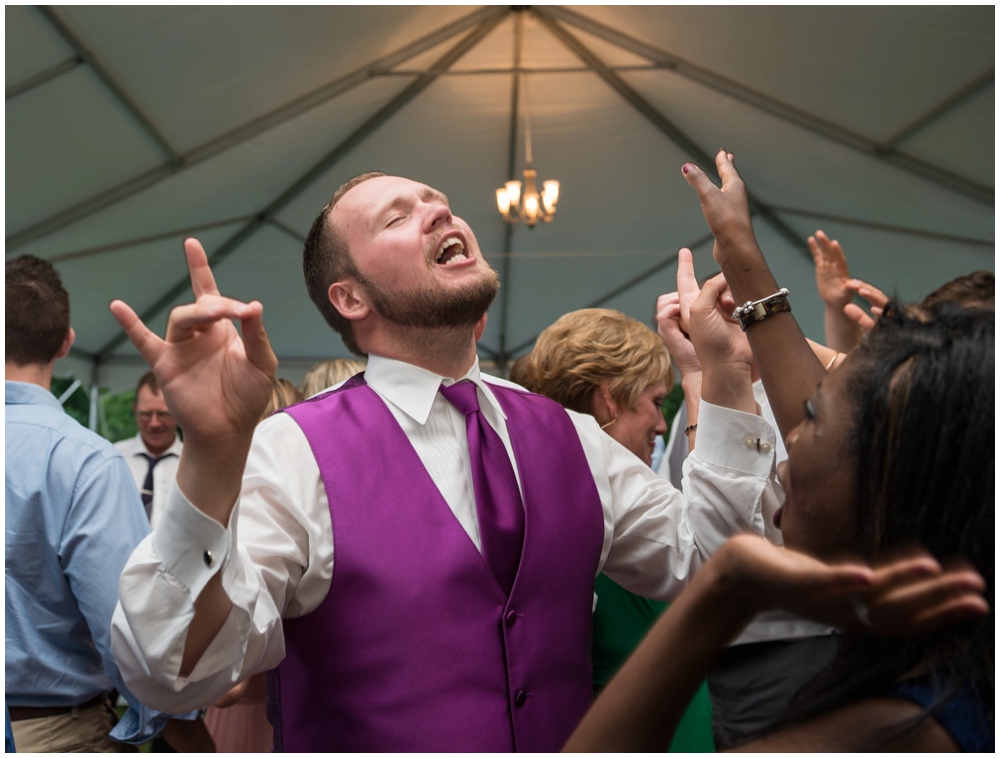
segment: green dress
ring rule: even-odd
[[[595,580],[595,589],[598,599],[594,617],[593,650],[592,654],[595,697],[600,693],[667,607],[667,603],[647,599],[627,591],[602,573]],[[668,752],[715,752],[711,723],[711,704],[707,686],[704,681],[682,717]]]

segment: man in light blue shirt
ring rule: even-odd
[[[119,576],[134,547],[150,532],[148,523],[128,466],[111,444],[70,418],[49,390],[55,360],[67,354],[75,336],[69,325],[69,298],[53,266],[29,255],[6,262],[5,305],[5,457],[5,593],[6,639],[5,696],[19,751],[102,751],[128,749],[110,738],[136,744],[150,739],[166,722],[166,716],[142,707],[125,686],[111,652],[110,624],[117,600]],[[129,701],[130,709],[116,726],[107,694],[114,687]]]

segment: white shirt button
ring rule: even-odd
[[[761,442],[760,447],[760,451],[765,454],[771,453],[772,446],[767,442]]]
[[[757,442],[756,438],[747,436],[744,441],[747,448],[752,450],[757,448]]]

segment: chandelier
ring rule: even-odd
[[[542,193],[538,192],[537,173],[533,166],[530,111],[530,101],[525,109],[525,137],[526,167],[523,172],[523,181],[513,180],[507,181],[504,186],[496,190],[497,208],[506,222],[513,223],[524,222],[530,229],[540,221],[547,223],[552,221],[556,212],[560,185],[558,180],[547,180],[542,183]],[[528,100],[526,83],[525,79],[525,99]]]

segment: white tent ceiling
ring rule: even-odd
[[[699,274],[715,269],[697,201],[678,170],[686,159],[701,163],[721,145],[732,151],[756,201],[757,235],[809,336],[822,338],[822,312],[804,239],[818,227],[843,242],[854,274],[913,300],[960,273],[994,268],[994,7],[538,7],[518,13],[505,7],[6,7],[6,256],[31,253],[56,262],[70,291],[78,348],[62,367],[88,380],[96,362],[101,385],[128,387],[143,365],[106,310],[110,299],[121,296],[162,333],[170,306],[189,299],[180,241],[193,233],[207,246],[222,291],[237,298],[260,299],[283,374],[296,381],[313,361],[347,354],[304,294],[300,241],[335,187],[356,173],[376,169],[417,179],[443,190],[475,231],[485,255],[502,274],[503,293],[494,306],[480,352],[484,360],[509,359],[527,350],[538,332],[566,311],[601,303],[649,322],[656,294],[673,289],[676,250],[693,245]],[[523,119],[511,138],[514,99],[521,117],[529,101],[538,176],[563,182],[555,222],[532,229],[507,226],[497,215],[493,189],[524,167]]]

